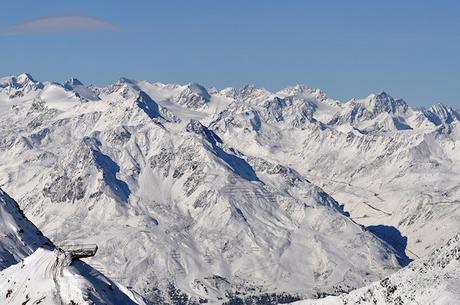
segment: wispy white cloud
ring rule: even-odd
[[[50,17],[33,20],[17,24],[10,27],[3,32],[3,34],[10,35],[33,34],[43,33],[64,32],[100,30],[111,31],[118,31],[122,30],[120,27],[110,22],[85,16],[60,16],[56,17]]]

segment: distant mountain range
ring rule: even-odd
[[[416,109],[384,92],[345,102],[330,99],[320,90],[298,85],[274,93],[252,86],[219,90],[195,84],[179,85],[122,79],[107,87],[86,86],[75,78],[64,83],[38,82],[28,74],[0,78],[0,186],[18,200],[21,209],[53,243],[72,242],[98,244],[100,251],[88,263],[110,278],[130,287],[154,304],[235,303],[271,304],[346,292],[385,278],[418,257],[423,257],[442,246],[460,230],[460,111],[439,103],[427,109]],[[27,261],[52,258],[52,252],[39,249]]]

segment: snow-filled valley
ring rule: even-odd
[[[416,109],[384,92],[345,102],[333,100],[320,90],[298,85],[274,93],[252,86],[219,90],[195,84],[179,85],[122,79],[107,87],[86,86],[74,78],[63,84],[36,81],[28,74],[0,78],[0,187],[17,201],[28,220],[18,214],[11,198],[4,193],[2,220],[0,296],[12,276],[26,281],[26,274],[32,274],[31,281],[46,278],[49,283],[24,289],[23,295],[56,295],[55,281],[48,266],[60,260],[53,246],[68,243],[97,244],[99,248],[96,256],[62,267],[59,277],[66,288],[60,295],[68,302],[77,296],[106,304],[144,304],[247,303],[272,304],[339,294],[363,287],[377,287],[383,278],[393,282],[400,273],[419,286],[405,283],[404,289],[423,289],[433,283],[448,290],[453,287],[451,299],[460,296],[459,288],[449,279],[459,275],[458,254],[446,270],[433,269],[424,277],[413,276],[414,269],[421,265],[440,266],[431,253],[458,243],[460,225],[460,111],[440,104],[427,109]],[[104,285],[115,288],[101,292]],[[96,291],[91,297],[83,291]]]

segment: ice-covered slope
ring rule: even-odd
[[[373,305],[393,305],[412,304],[435,305],[450,305],[459,304],[460,300],[460,234],[459,233],[447,242],[447,244],[436,250],[426,258],[418,259],[405,268],[394,274],[370,285],[340,296],[330,296],[323,299],[300,301],[291,304],[295,305],[343,305],[350,304]]]

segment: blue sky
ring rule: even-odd
[[[3,1],[0,10],[0,75],[30,72],[36,79],[62,81],[74,76],[86,83],[102,85],[112,82],[122,76],[153,81],[186,83],[195,82],[220,88],[250,83],[273,90],[299,83],[323,89],[329,96],[343,100],[365,96],[372,92],[386,91],[394,96],[406,99],[411,105],[425,106],[439,101],[460,108],[460,5],[455,1],[354,1],[251,1],[247,0],[145,1],[134,0],[126,1],[35,1]]]

